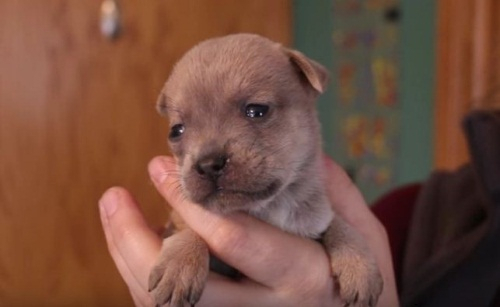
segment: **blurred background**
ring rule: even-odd
[[[468,160],[460,125],[461,117],[472,108],[484,107],[498,82],[495,72],[499,67],[498,46],[494,43],[500,21],[500,4],[493,0],[464,0],[458,6],[455,0],[272,0],[152,0],[148,1],[0,0],[0,306],[132,306],[132,301],[107,252],[98,214],[97,201],[106,188],[115,185],[124,186],[136,196],[152,225],[161,225],[168,218],[165,207],[149,181],[145,166],[154,155],[167,154],[167,123],[155,113],[154,104],[173,64],[193,45],[206,38],[240,32],[257,33],[301,50],[331,70],[331,88],[319,101],[326,150],[347,169],[370,202],[396,186],[425,179],[436,168],[454,169]]]

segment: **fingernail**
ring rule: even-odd
[[[105,217],[109,217],[115,213],[117,209],[117,207],[119,196],[119,191],[115,188],[110,188],[110,189],[106,191],[100,200],[99,203],[101,210],[107,216]]]
[[[152,180],[157,184],[161,184],[162,183],[167,179],[169,171],[168,162],[168,158],[162,157],[158,157],[151,161],[151,162],[149,166],[150,175]]]

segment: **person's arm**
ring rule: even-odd
[[[226,262],[244,273],[247,278],[237,282],[211,273],[204,292],[198,306],[339,306],[334,290],[334,282],[331,276],[327,257],[320,244],[313,241],[296,237],[244,214],[234,214],[227,216],[220,216],[207,211],[197,205],[186,201],[179,191],[175,165],[171,158],[157,157],[149,165],[150,175],[158,190],[194,231],[204,238],[213,253]],[[109,250],[122,276],[129,288],[136,305],[147,306],[153,304],[147,289],[148,275],[160,251],[161,240],[147,225],[136,203],[126,190],[119,188],[111,188],[103,196],[100,202],[101,214]],[[356,228],[366,239],[377,259],[384,278],[384,288],[378,306],[398,306],[388,241],[384,229],[367,207],[357,188],[353,185],[340,167],[327,158],[325,162],[329,173],[328,185],[335,211]]]

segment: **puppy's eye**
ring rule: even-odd
[[[250,104],[245,107],[245,115],[250,118],[257,118],[262,117],[266,115],[269,109],[269,106],[265,105],[257,104]]]
[[[169,139],[173,141],[177,139],[184,133],[185,129],[184,125],[180,124],[175,124],[177,125],[172,126],[169,136]]]

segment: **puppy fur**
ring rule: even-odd
[[[236,34],[204,41],[187,52],[175,66],[160,95],[157,105],[159,112],[168,117],[171,129],[169,139],[171,150],[177,160],[182,190],[187,198],[209,210],[224,214],[236,211],[242,211],[293,234],[321,241],[331,259],[333,275],[336,279],[340,297],[347,306],[374,306],[382,289],[382,279],[373,258],[358,235],[333,212],[324,189],[320,128],[314,100],[325,90],[328,80],[328,73],[322,66],[301,53],[257,35],[249,34]],[[184,228],[164,241],[161,255],[150,276],[150,288],[158,305],[183,306],[185,302],[194,305],[200,298],[208,272],[208,247],[191,229]],[[178,270],[183,266],[189,269]]]

